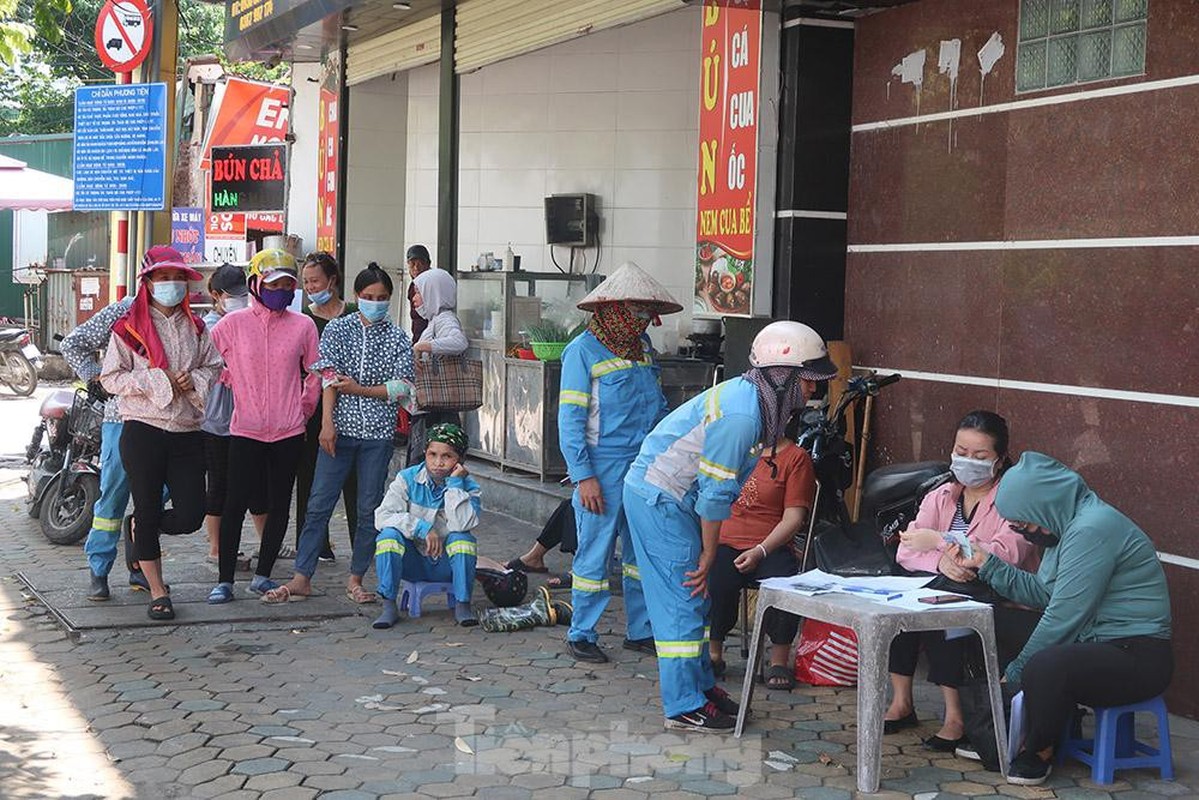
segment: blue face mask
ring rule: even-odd
[[[186,295],[187,291],[187,281],[162,281],[151,283],[152,298],[159,304],[165,307],[172,308],[180,304]]]
[[[366,319],[373,323],[378,322],[386,318],[389,308],[390,303],[386,300],[376,300],[358,299],[358,306],[359,310]]]
[[[331,290],[327,289],[314,293],[309,293],[307,296],[311,304],[318,306],[322,306],[326,304],[331,300],[332,296]]]

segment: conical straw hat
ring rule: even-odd
[[[624,263],[610,276],[578,303],[577,307],[585,311],[594,311],[596,307],[604,303],[627,301],[650,303],[657,305],[656,313],[661,314],[677,313],[683,310],[683,306],[674,299],[666,288],[633,262],[629,261]]]

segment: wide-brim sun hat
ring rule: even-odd
[[[633,262],[629,261],[624,263],[577,304],[578,309],[590,312],[595,311],[597,307],[606,303],[623,302],[638,302],[654,306],[654,313],[659,315],[677,313],[683,310],[683,306],[676,301],[666,288]]]
[[[155,245],[147,250],[143,259],[138,278],[143,279],[153,272],[160,269],[178,269],[184,271],[188,281],[200,281],[204,278],[198,271],[186,264],[181,253],[175,248],[165,245]]]

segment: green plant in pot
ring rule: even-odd
[[[587,326],[582,324],[572,329],[550,322],[544,322],[529,326],[525,332],[529,340],[533,351],[539,360],[548,361],[559,360],[563,351],[568,343]]]

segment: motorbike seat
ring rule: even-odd
[[[931,481],[949,472],[949,464],[939,460],[891,465],[874,470],[865,479],[862,493],[860,519],[869,518],[880,509],[914,495],[919,487],[926,482]]]
[[[22,328],[10,327],[5,328],[0,328],[0,342],[16,341],[26,334],[26,330]]]
[[[39,412],[41,418],[60,419],[68,415],[73,405],[75,395],[73,391],[65,390],[57,390],[49,395],[42,403]]]

